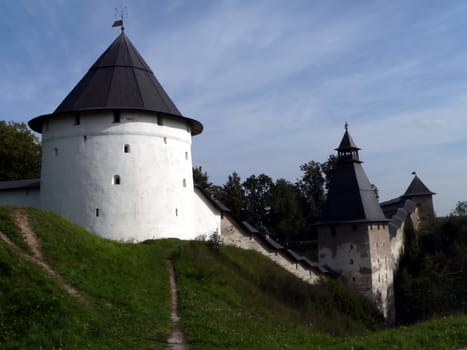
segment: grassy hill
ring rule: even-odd
[[[124,244],[99,238],[53,214],[34,209],[26,210],[33,228],[41,242],[43,255],[48,264],[70,285],[80,292],[78,299],[65,292],[58,280],[46,272],[26,256],[31,253],[14,221],[11,208],[0,206],[0,229],[20,250],[15,249],[0,240],[0,349],[164,349],[171,329],[169,279],[165,259],[171,259],[174,263],[179,293],[181,325],[190,348],[195,349],[443,349],[467,346],[467,316],[458,316],[397,329],[385,330],[373,307],[361,297],[349,291],[336,281],[329,281],[316,286],[310,286],[298,280],[259,254],[230,247],[215,248],[204,242],[184,242],[176,240],[149,241],[139,244]]]

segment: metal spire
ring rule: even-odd
[[[124,32],[124,18],[128,18],[127,7],[125,6],[126,7],[121,7],[120,10],[117,8],[115,8],[115,10],[114,14],[115,18],[121,18],[118,20],[114,21],[112,27],[116,27],[120,26],[121,27],[121,31]]]

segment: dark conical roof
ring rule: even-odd
[[[348,131],[347,127],[344,135],[340,143],[338,148],[334,150],[342,150],[340,151],[349,150],[359,150],[361,149],[357,147],[350,134]]]
[[[193,119],[184,117],[164,90],[149,67],[123,31],[92,66],[86,74],[62,102],[52,114],[36,117],[29,122],[30,127],[40,133],[42,122],[45,118],[64,113],[94,110],[137,110],[157,112],[185,119],[191,123],[193,135],[201,133],[203,128],[201,123]]]
[[[415,175],[412,181],[403,196],[404,197],[424,196],[428,195],[432,195],[436,194],[428,189],[426,185],[421,181],[417,175]]]
[[[349,156],[347,151],[354,151],[353,153],[360,149],[355,145],[347,129],[338,149],[338,156],[333,176],[331,181],[323,214],[320,223],[324,224],[344,222],[384,222],[388,221],[384,215],[371,185],[359,159],[357,153]]]

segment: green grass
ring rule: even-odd
[[[85,303],[70,296],[61,289],[57,282],[34,264],[0,241],[0,349],[164,349],[170,329],[170,298],[166,258],[170,258],[174,263],[179,291],[181,322],[190,349],[440,349],[467,347],[467,316],[450,317],[396,329],[385,329],[374,309],[366,300],[348,290],[337,281],[324,282],[316,286],[307,285],[257,253],[229,247],[211,248],[204,242],[184,242],[176,240],[149,241],[141,244],[123,244],[102,239],[53,214],[34,209],[28,209],[34,230],[41,239],[43,252],[49,264],[62,275],[65,281],[79,290]],[[0,207],[0,230],[19,241],[21,236],[12,219],[10,208]]]
[[[19,229],[16,225],[13,218],[13,212],[11,207],[0,206],[0,231],[4,233],[14,244],[22,249],[26,253],[30,254],[31,252],[30,248],[25,242]]]
[[[91,234],[56,215],[33,209],[28,209],[33,227],[42,242],[42,250],[49,264],[64,277],[66,281],[81,292],[86,302],[82,303],[62,291],[53,279],[31,263],[22,259],[4,244],[0,243],[0,269],[9,275],[8,279],[1,278],[0,348],[89,349],[145,349],[164,348],[170,329],[170,295],[167,271],[165,265],[165,254],[175,242],[171,241],[133,245],[108,241]],[[1,219],[0,230],[11,223]]]
[[[231,247],[223,247],[218,251],[211,249],[202,242],[183,242],[171,257],[175,262],[180,298],[180,308],[183,327],[192,349],[377,349],[450,349],[467,345],[467,317],[461,316],[432,321],[414,326],[396,329],[384,330],[372,306],[362,298],[349,291],[336,281],[328,281],[315,286],[310,286],[298,280],[259,254]]]

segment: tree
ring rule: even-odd
[[[312,219],[319,217],[321,215],[325,200],[325,177],[323,176],[322,167],[319,162],[311,161],[300,166],[300,170],[304,172],[302,178],[297,181],[297,187],[301,198],[304,203],[304,209],[308,217]]]
[[[283,179],[278,179],[271,189],[270,204],[269,226],[271,233],[279,239],[284,241],[298,237],[302,235],[305,227],[305,221],[299,201],[299,196],[296,187],[291,183]]]
[[[245,191],[246,207],[248,214],[248,221],[259,227],[262,226],[267,225],[269,212],[270,208],[269,203],[271,195],[271,189],[273,185],[273,180],[268,176],[264,174],[261,174],[257,177],[253,174],[243,182],[243,187]]]
[[[208,178],[207,172],[203,172],[202,166],[197,166],[193,168],[193,179],[194,183],[200,187],[205,190],[208,190],[212,185],[213,184],[209,182],[209,176]]]
[[[12,180],[36,178],[40,177],[41,159],[41,146],[38,139],[28,128],[25,123],[10,122],[0,121],[0,180]]]
[[[337,157],[334,155],[329,155],[327,162],[321,163],[322,174],[323,173],[325,180],[325,187],[326,193],[329,189],[330,183],[333,177],[335,168],[337,161]]]
[[[241,220],[245,220],[245,192],[242,186],[240,177],[237,172],[233,172],[228,178],[227,182],[223,185],[222,191],[218,191],[217,198],[219,200],[231,210],[234,216]]]
[[[453,216],[467,216],[467,201],[458,201],[455,208],[451,211],[450,215]]]

